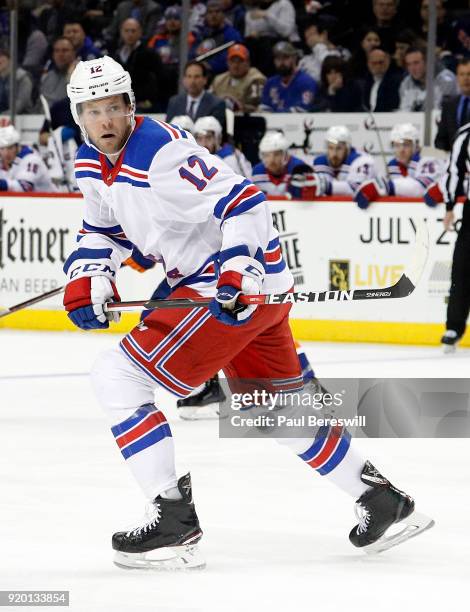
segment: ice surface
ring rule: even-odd
[[[118,340],[114,335],[0,331],[0,369],[1,442],[0,447],[0,589],[69,589],[72,610],[109,611],[247,610],[376,611],[448,610],[466,608],[469,572],[470,463],[468,439],[356,440],[356,446],[393,481],[416,498],[418,509],[433,516],[437,526],[420,537],[372,559],[351,547],[346,536],[354,522],[352,500],[304,465],[286,450],[266,440],[219,440],[216,422],[184,422],[177,419],[174,400],[162,391],[158,399],[171,424],[176,445],[179,474],[191,469],[196,505],[205,534],[201,544],[208,566],[200,572],[166,573],[124,571],[112,566],[111,534],[142,515],[144,500],[129,474],[90,389],[87,375],[95,355]],[[439,349],[395,346],[311,343],[305,346],[319,376],[466,377],[470,375],[470,351],[461,350],[454,356],[442,356]]]

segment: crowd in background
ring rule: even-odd
[[[239,43],[235,53],[225,51],[209,58],[200,69],[204,86],[236,111],[294,112],[329,111],[335,112],[423,110],[426,74],[426,43],[429,0],[410,2],[394,0],[212,0],[192,0],[188,36],[188,61],[229,41]],[[42,113],[39,93],[52,105],[66,98],[66,85],[77,62],[108,54],[121,63],[131,74],[139,112],[167,112],[171,97],[176,95],[179,69],[179,43],[182,24],[182,7],[171,0],[22,0],[19,15],[19,68],[17,72],[17,114]],[[470,12],[467,1],[459,0],[437,0],[437,21],[436,73],[434,77],[435,108],[439,108],[444,97],[459,93],[456,68],[459,59],[470,58]],[[4,7],[0,12],[0,112],[8,112],[10,75],[8,0],[3,0]]]

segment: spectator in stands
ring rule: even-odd
[[[40,29],[46,36],[47,40],[51,43],[58,37],[62,35],[64,23],[69,16],[75,14],[83,14],[86,9],[86,0],[50,0],[43,8],[39,8],[36,12],[38,20],[38,25]]]
[[[414,47],[410,47],[406,53],[405,58],[406,67],[409,74],[402,81],[400,87],[400,110],[405,111],[423,111],[426,97],[426,57],[425,52],[422,48]],[[443,96],[457,95],[457,85],[455,76],[449,69],[443,69],[438,71],[434,78],[434,97],[433,108],[440,108]]]
[[[397,34],[395,41],[395,48],[393,56],[394,61],[396,66],[401,70],[406,71],[405,58],[406,53],[411,46],[419,46],[419,40],[413,30],[409,29],[406,29],[401,32]],[[423,40],[422,42],[423,46],[425,44]]]
[[[253,64],[264,74],[271,77],[275,71],[271,55],[274,45],[281,40],[288,40],[294,42],[299,40],[296,23],[296,16],[294,7],[290,0],[260,0],[256,3],[244,1],[248,8],[245,17],[245,43],[249,49]]]
[[[384,48],[375,48],[369,53],[368,60],[368,74],[362,83],[363,93],[363,108],[377,112],[388,112],[397,110],[400,104],[399,88],[403,77],[403,73],[394,67],[389,53]]]
[[[444,4],[444,0],[436,0],[437,23],[436,40],[436,51],[438,55],[445,50],[450,50],[455,37],[454,30],[446,14],[446,8]],[[426,41],[428,34],[429,6],[429,0],[421,0],[420,11],[421,22],[417,33],[418,37]]]
[[[264,87],[260,110],[274,112],[308,112],[312,110],[314,100],[317,90],[317,84],[309,75],[298,69],[298,53],[291,43],[281,41],[275,45],[273,51],[275,67],[278,74],[268,79]]]
[[[207,85],[208,75],[207,67],[202,63],[192,60],[186,65],[183,78],[184,93],[173,96],[170,100],[168,106],[166,120],[171,121],[176,115],[187,115],[194,121],[201,117],[209,115],[216,117],[223,127],[225,124],[225,102],[210,92],[204,91]]]
[[[44,34],[37,26],[36,20],[25,8],[19,10],[18,17],[18,63],[23,68],[30,73],[34,82],[38,82],[43,68],[46,55],[48,48],[48,43]]]
[[[120,32],[122,43],[119,47],[114,58],[128,71],[131,76],[136,103],[137,111],[162,112],[166,105],[168,98],[162,64],[159,56],[142,43],[142,28],[140,22],[132,17],[122,21]]]
[[[324,16],[314,17],[307,22],[303,32],[306,45],[311,49],[311,53],[303,57],[299,64],[299,68],[311,76],[314,80],[318,82],[321,76],[322,64],[326,57],[335,56],[347,60],[351,59],[351,54],[349,50],[335,45],[331,38],[338,27],[338,20],[325,14]]]
[[[230,41],[241,42],[242,36],[230,23],[226,21],[221,0],[209,0],[207,4],[207,9],[205,17],[205,25],[201,32],[197,37],[190,54],[191,57],[196,57]],[[221,74],[227,70],[227,51],[222,51],[206,61],[214,74]]]
[[[349,78],[347,63],[339,57],[334,56],[330,56],[325,58],[322,66],[320,88],[314,106],[313,110],[323,112],[327,111],[336,112],[359,112],[363,110],[362,101],[362,92],[360,86],[356,80]]]
[[[467,18],[460,19],[455,26],[456,40],[454,43],[453,48],[454,53],[455,53],[462,57],[470,57],[470,20],[467,16]]]
[[[179,64],[180,35],[182,22],[182,8],[178,5],[172,5],[165,10],[163,23],[160,31],[149,39],[147,46],[151,49],[158,53],[163,64],[175,66]],[[189,31],[188,38],[188,47],[193,46],[195,39],[194,35]]]
[[[20,135],[13,125],[0,128],[0,159],[1,163],[0,174],[0,191],[29,192],[35,191],[48,192],[52,192],[56,191],[48,175],[48,171],[39,154],[28,147],[20,144]]]
[[[454,137],[458,129],[470,121],[470,58],[464,58],[459,61],[457,67],[457,81],[460,94],[455,96],[447,97],[443,99],[441,117],[438,127],[438,131],[435,140],[435,146],[440,149],[447,151],[451,150]]]
[[[229,48],[227,55],[228,71],[216,77],[212,84],[211,91],[220,98],[224,99],[227,105],[235,111],[250,112],[255,111],[260,102],[266,78],[258,69],[250,66],[250,58],[248,50],[243,44],[236,44]]]
[[[242,152],[237,149],[231,144],[222,142],[222,126],[216,118],[211,116],[200,117],[195,123],[193,133],[197,142],[211,153],[219,157],[235,172],[247,178],[251,178],[252,169],[251,165]]]
[[[50,105],[59,100],[63,99],[67,96],[66,87],[69,81],[71,75],[78,61],[76,55],[74,48],[70,40],[61,36],[53,42],[52,61],[47,72],[42,76],[39,88],[40,94],[44,95]],[[42,106],[38,100],[35,111],[42,114]]]
[[[397,34],[405,28],[407,24],[403,24],[397,15],[399,0],[373,0],[372,7],[374,18],[372,24],[377,30],[381,40],[381,44],[389,53],[393,53],[395,41]]]
[[[110,24],[103,32],[104,37],[111,47],[116,46],[123,22],[129,18],[133,18],[139,21],[141,25],[143,34],[145,38],[149,38],[157,29],[158,22],[161,17],[161,6],[152,0],[123,0],[117,6]]]
[[[101,51],[93,45],[91,38],[87,36],[81,21],[76,17],[74,18],[70,18],[65,22],[63,30],[63,36],[71,41],[78,59],[85,61],[95,59],[102,56]]]
[[[31,112],[33,104],[32,99],[33,85],[31,77],[23,68],[17,68],[16,75],[16,114],[22,114]],[[7,50],[0,50],[0,113],[5,113],[9,112],[10,106],[10,82],[11,66],[10,55]]]
[[[367,60],[370,51],[373,49],[381,46],[381,40],[377,29],[368,27],[363,29],[359,37],[359,44],[357,49],[350,60],[350,66],[351,74],[354,78],[361,79],[365,79],[368,73]]]
[[[261,190],[270,195],[283,196],[288,194],[292,174],[295,168],[306,166],[304,161],[289,154],[289,144],[283,133],[276,131],[268,131],[259,143],[259,154],[262,161],[254,166],[253,170],[252,179],[253,183],[258,186]]]
[[[373,158],[368,154],[357,151],[352,145],[352,138],[350,130],[345,125],[337,125],[329,128],[325,136],[326,148],[326,154],[317,156],[313,161],[313,170],[324,180],[317,195],[353,195],[357,188],[367,179],[373,179],[378,175]]]

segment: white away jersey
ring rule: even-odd
[[[431,157],[421,157],[419,152],[416,152],[411,159],[407,166],[401,163],[395,158],[388,162],[388,170],[393,189],[393,195],[407,197],[422,197],[427,189],[432,183],[437,182],[444,172],[445,166],[443,160]]]
[[[57,191],[49,176],[47,167],[42,160],[39,154],[32,149],[26,146],[22,146],[18,154],[13,161],[10,169],[0,168],[0,180],[5,180],[7,191],[24,192],[54,192]]]
[[[187,285],[207,296],[214,295],[218,265],[236,255],[264,256],[266,273],[264,290],[268,292],[287,291],[293,284],[293,279],[282,258],[278,234],[273,226],[270,212],[263,193],[245,178],[236,174],[219,158],[197,144],[192,136],[177,126],[146,118],[138,118],[133,133],[115,165],[111,165],[106,157],[87,145],[80,146],[75,165],[77,182],[85,200],[84,223],[79,235],[79,248],[69,258],[66,268],[69,277],[94,275],[98,271],[113,278],[122,261],[130,256],[134,244],[144,256],[158,260],[164,265],[168,282],[172,288]]]
[[[375,178],[377,174],[375,163],[372,157],[368,154],[358,152],[355,148],[351,148],[349,153],[342,165],[338,168],[333,168],[328,159],[327,155],[320,155],[313,159],[313,168],[315,173],[322,174],[328,178],[332,187],[328,190],[327,195],[353,195],[360,184],[369,179]]]

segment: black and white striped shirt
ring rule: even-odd
[[[447,169],[441,182],[441,187],[446,205],[448,211],[452,210],[455,205],[458,196],[464,192],[464,182],[470,169],[470,122],[460,128],[457,133],[454,140]],[[466,181],[465,188],[466,197],[470,199],[470,181]]]

